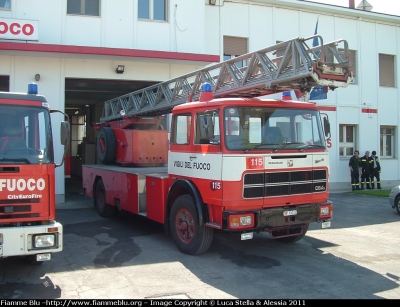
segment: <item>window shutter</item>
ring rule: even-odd
[[[248,53],[247,43],[248,39],[246,38],[234,37],[224,36],[223,41],[223,46],[224,54],[233,56],[237,56],[242,55]]]
[[[380,86],[393,87],[394,87],[394,56],[390,55],[379,54],[379,74]]]

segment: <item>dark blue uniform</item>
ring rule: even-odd
[[[362,168],[361,175],[361,190],[364,190],[364,184],[366,185],[366,189],[371,189],[370,183],[371,173],[372,175],[371,169],[371,165],[373,161],[369,155],[369,151],[366,151],[364,156],[362,157],[361,158],[361,164]]]
[[[371,162],[371,180],[370,178],[371,184],[371,188],[374,189],[375,187],[375,177],[377,181],[377,189],[381,189],[381,185],[380,178],[381,167],[379,157],[376,156],[376,151],[372,151]]]
[[[349,163],[350,170],[351,174],[351,179],[352,191],[356,190],[360,190],[359,182],[360,174],[359,170],[361,166],[361,161],[359,157],[359,152],[357,149],[354,153],[354,155],[350,158]]]

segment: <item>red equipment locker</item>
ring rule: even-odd
[[[146,175],[146,197],[147,203],[146,207],[147,211],[147,218],[164,224],[165,203],[167,198],[168,187],[168,173],[162,174],[150,174]]]

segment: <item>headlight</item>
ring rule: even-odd
[[[236,229],[253,227],[254,225],[254,219],[252,214],[250,215],[230,215],[229,218],[229,228],[232,229]]]
[[[322,217],[331,215],[330,207],[321,207],[320,210],[320,216]]]
[[[33,236],[33,247],[36,248],[43,248],[54,247],[56,243],[56,235],[54,234],[38,234]]]

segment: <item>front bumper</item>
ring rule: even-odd
[[[12,256],[23,256],[58,252],[62,251],[63,241],[63,226],[57,222],[45,225],[26,226],[20,227],[0,227],[0,258]],[[41,248],[34,248],[33,241],[35,236],[41,234],[54,234],[55,236],[55,245],[51,247]],[[49,231],[49,228],[58,228],[57,232]]]
[[[250,211],[247,213],[253,213],[255,217],[255,223],[254,228],[249,228],[237,230],[238,232],[249,231],[267,231],[279,228],[286,228],[294,227],[315,222],[324,222],[332,220],[332,214],[324,218],[320,218],[319,213],[321,207],[330,205],[332,210],[332,202],[328,201],[326,203],[320,204],[314,204],[285,207],[267,208],[255,211]],[[231,214],[238,214],[239,212],[224,212],[223,230],[236,231],[228,228],[228,216]],[[285,216],[284,212],[297,210],[296,215]],[[246,212],[240,212],[244,214]]]

